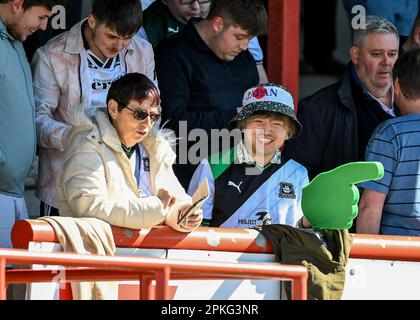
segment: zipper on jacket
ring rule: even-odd
[[[126,57],[128,53],[129,50],[127,48],[124,56],[125,71],[125,75],[126,74],[130,73],[128,71],[128,69]]]
[[[32,160],[28,170],[26,174],[25,173],[25,177],[27,177],[31,171],[33,163],[34,163],[36,155],[36,144],[37,146],[36,139],[36,134],[35,113],[35,106],[33,105],[31,109],[32,109],[33,129],[33,135],[35,139],[33,146]],[[33,90],[31,93],[31,91],[28,87],[28,78],[27,80],[28,75],[26,74],[25,73],[25,67],[23,64],[21,55],[19,53],[18,49],[13,42],[11,45],[13,49],[17,55],[18,60],[22,70],[25,81],[25,85],[28,96],[28,97],[33,96]],[[23,43],[21,49],[23,50]],[[24,185],[23,190],[25,190],[25,186]],[[26,56],[25,54],[25,58],[26,60]]]
[[[79,68],[79,72],[78,76],[80,89],[80,104],[83,104],[83,90],[81,78],[81,62],[80,60]],[[79,59],[81,59],[80,57],[79,55]]]

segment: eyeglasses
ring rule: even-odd
[[[133,113],[133,117],[137,120],[144,120],[148,118],[149,117],[151,122],[154,123],[160,120],[161,114],[152,113],[148,113],[147,111],[140,109],[136,109],[134,110],[130,108],[127,106],[124,107]]]
[[[210,0],[180,0],[181,5],[191,5],[196,1],[198,1],[199,4],[206,4],[212,1]]]

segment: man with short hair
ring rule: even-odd
[[[142,25],[142,14],[140,2],[136,0],[94,0],[92,12],[88,17],[72,27],[69,31],[62,34],[49,41],[45,46],[38,49],[32,61],[36,110],[36,121],[38,142],[40,146],[39,177],[36,193],[41,201],[41,215],[57,214],[58,203],[56,181],[57,173],[61,168],[63,160],[63,153],[68,135],[72,127],[63,120],[69,110],[82,104],[88,113],[92,114],[97,107],[106,105],[106,97],[110,86],[113,81],[128,73],[135,72],[144,73],[150,80],[155,80],[153,49],[147,41],[134,36]]]
[[[169,38],[157,51],[156,64],[162,99],[163,124],[168,121],[167,126],[175,131],[180,140],[178,147],[184,146],[190,132],[194,129],[203,129],[209,138],[212,129],[221,129],[228,128],[229,121],[236,113],[236,109],[241,103],[243,92],[258,83],[258,74],[254,59],[247,49],[249,41],[252,37],[267,32],[267,14],[264,6],[260,0],[215,0],[208,16],[202,20],[190,19],[186,27],[177,34]],[[183,186],[187,188],[196,164],[190,162],[181,165],[180,152],[184,153],[188,150],[178,150],[178,165],[174,165],[174,170]],[[201,158],[205,158],[208,154],[201,154]],[[209,139],[209,146],[213,142]]]
[[[192,18],[206,18],[209,13],[212,0],[157,0],[144,11],[144,24],[139,33],[140,36],[151,42],[152,46],[156,49],[158,45],[170,36],[179,32],[188,22]],[[248,49],[255,59],[259,76],[259,82],[264,83],[268,82],[267,75],[263,65],[263,53],[257,37],[253,37],[250,41]]]
[[[391,119],[383,123],[376,129],[369,142],[366,154],[366,161],[379,161],[384,165],[385,175],[381,180],[366,182],[358,185],[364,189],[359,206],[359,215],[356,229],[358,233],[403,235],[412,236],[420,236],[420,144],[420,48],[405,53],[399,58],[394,67],[395,95],[396,102],[401,112],[402,116],[395,119]]]
[[[38,30],[46,30],[48,19],[52,14],[52,8],[58,2],[53,0],[0,0],[0,111],[1,115],[0,122],[0,247],[12,247],[10,235],[13,226],[17,220],[29,218],[24,198],[24,180],[30,170],[35,154],[36,147],[34,115],[34,102],[31,71],[22,44],[25,39]]]
[[[394,101],[392,77],[392,68],[398,56],[399,38],[395,26],[385,19],[374,16],[366,16],[366,28],[354,30],[353,43],[350,52],[351,61],[348,65],[340,81],[319,91],[311,96],[300,101],[298,108],[298,118],[305,129],[302,135],[296,139],[286,142],[284,151],[288,157],[294,159],[307,167],[311,179],[322,172],[330,170],[345,163],[364,160],[365,148],[370,137],[375,128],[382,122],[398,115],[398,111],[394,106]]]

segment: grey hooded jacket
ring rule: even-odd
[[[34,113],[34,102],[31,71],[21,42],[13,38],[8,32],[4,24],[0,19],[0,193],[11,196],[22,197],[24,190],[24,180],[30,170],[35,154],[36,146]]]

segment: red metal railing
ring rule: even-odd
[[[205,250],[253,253],[273,253],[271,245],[258,231],[252,230],[221,228],[200,228],[190,233],[179,233],[168,227],[155,227],[150,230],[133,230],[124,228],[112,227],[115,243],[119,247],[170,249]],[[354,234],[353,243],[350,254],[350,258],[410,261],[420,261],[420,237],[391,236]],[[12,234],[12,241],[15,248],[27,249],[29,241],[40,242],[58,242],[52,227],[46,221],[38,220],[22,220],[15,224]]]
[[[275,267],[285,267],[277,264],[260,264],[234,263],[221,265],[220,263],[182,261],[188,265],[179,266],[181,262],[174,260],[145,258],[139,257],[127,257],[135,260],[139,264],[159,261],[162,263],[176,261],[178,267],[166,269],[161,265],[158,269],[136,267],[132,269],[122,268],[113,266],[111,270],[103,265],[89,265],[90,269],[72,269],[66,270],[66,279],[71,280],[141,280],[140,298],[145,299],[162,298],[167,297],[167,287],[161,283],[167,283],[168,278],[175,279],[220,279],[224,277],[233,278],[248,276],[252,278],[259,277],[258,273],[242,273],[238,270],[244,266],[260,268],[267,265]],[[179,233],[168,227],[161,226],[148,230],[136,230],[112,227],[115,242],[118,247],[201,250],[253,253],[273,253],[272,246],[258,231],[251,230],[220,228],[200,228],[190,233]],[[373,235],[354,235],[354,239],[350,254],[350,258],[410,261],[420,261],[420,237],[412,237]],[[36,220],[24,220],[18,222],[14,227],[12,234],[12,240],[15,247],[27,249],[29,241],[40,242],[58,242],[52,227],[46,221]],[[56,274],[45,271],[23,270],[9,270],[5,272],[0,272],[0,284],[43,281],[51,281]],[[213,264],[220,268],[226,265],[233,273],[223,273],[221,269],[214,273],[205,272],[206,268]],[[55,264],[50,261],[31,260],[26,263]],[[5,259],[0,259],[0,270],[4,270],[6,263]],[[67,266],[86,266],[79,261],[75,264],[63,264]],[[158,291],[155,293],[155,287],[150,283],[156,278]],[[119,257],[100,257],[100,259],[115,259],[120,262]],[[188,269],[191,263],[196,265],[195,272]],[[299,295],[292,298],[300,298],[300,289],[294,289]],[[28,256],[35,253],[24,251],[24,255]],[[301,279],[294,281],[294,284],[304,281]],[[82,256],[86,259],[93,256]],[[290,271],[296,269],[286,269]]]
[[[136,279],[141,281],[140,297],[146,299],[155,298],[165,300],[169,298],[168,283],[170,279],[269,279],[288,280],[292,281],[292,299],[306,300],[307,294],[307,270],[301,266],[293,266],[270,263],[259,263],[237,262],[233,263],[179,260],[128,256],[105,256],[81,255],[70,253],[48,253],[30,252],[26,250],[6,249],[0,249],[0,300],[6,300],[6,290],[8,285],[14,283],[43,282],[52,280],[56,275],[44,270],[6,270],[6,263],[26,265],[31,264],[56,265],[84,268],[65,270],[65,279],[74,281],[99,280],[125,280]],[[156,287],[150,286],[153,278],[156,282]]]

